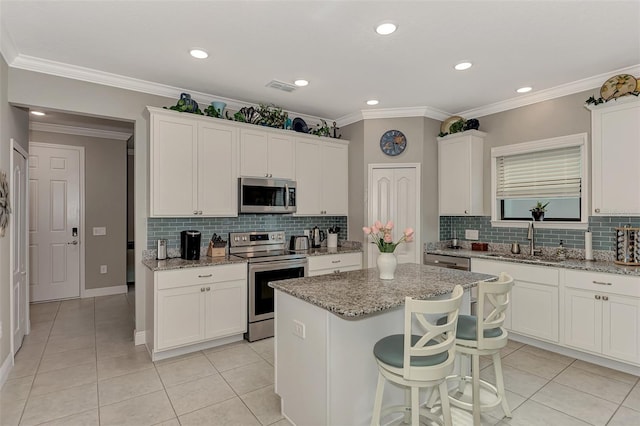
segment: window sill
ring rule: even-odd
[[[534,227],[540,229],[564,229],[583,230],[587,230],[589,226],[588,222],[554,222],[536,221],[534,223]],[[532,221],[506,221],[492,220],[491,223],[492,227],[527,228]]]

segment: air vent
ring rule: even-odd
[[[287,92],[293,92],[297,88],[295,85],[288,83],[276,80],[272,80],[265,86],[268,87]]]

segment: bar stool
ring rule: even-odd
[[[373,350],[378,365],[379,373],[371,425],[379,426],[381,417],[393,412],[401,412],[405,414],[405,421],[408,421],[409,409],[411,416],[411,424],[417,426],[421,415],[441,423],[440,418],[426,408],[419,408],[419,389],[439,387],[442,404],[442,413],[445,425],[451,426],[452,422],[446,383],[446,378],[453,371],[455,355],[455,339],[459,308],[463,293],[463,288],[457,284],[448,300],[415,300],[408,297],[405,300],[404,333],[385,337],[376,343]],[[405,405],[397,405],[382,409],[382,402],[385,380],[405,388]],[[442,325],[435,324],[436,319],[442,317],[444,320]],[[423,328],[417,334],[413,333],[412,324],[417,329]],[[433,316],[433,323],[425,315]]]
[[[478,286],[477,316],[459,315],[455,347],[457,352],[471,357],[471,376],[448,376],[447,381],[458,380],[458,393],[449,396],[450,403],[457,407],[472,411],[474,425],[481,425],[481,411],[491,409],[501,404],[506,417],[511,417],[511,412],[506,399],[501,362],[500,351],[508,343],[508,333],[502,326],[504,322],[510,294],[513,284],[513,278],[505,273],[501,273],[498,280],[493,282],[480,282]],[[496,387],[480,378],[480,370],[479,357],[486,355],[492,356],[496,379]],[[496,395],[496,400],[486,404],[480,404],[480,386],[489,390]],[[470,380],[472,384],[472,403],[465,402],[460,399],[464,393],[465,386]],[[488,311],[487,315],[482,314]]]

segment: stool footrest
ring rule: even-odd
[[[479,382],[481,390],[483,388],[489,391],[496,399],[489,403],[480,403],[480,410],[484,411],[492,409],[496,407],[502,403],[502,398],[499,394],[498,389],[490,383],[484,380],[480,379]],[[466,402],[459,399],[450,393],[449,394],[449,400],[451,404],[459,408],[462,408],[469,411],[473,411],[473,404],[470,402]],[[468,376],[453,375],[446,378],[447,384],[448,386],[450,382],[463,382],[466,384],[471,384],[472,377]],[[456,393],[460,393],[456,389]],[[457,387],[460,388],[459,383]]]

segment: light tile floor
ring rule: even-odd
[[[0,425],[162,425],[261,425],[290,426],[279,412],[279,398],[274,394],[273,339],[251,343],[241,342],[154,363],[150,359],[144,346],[133,346],[133,301],[129,294],[31,305],[31,332],[16,357],[16,364],[0,393]],[[511,341],[502,352],[507,397],[513,412],[512,419],[503,418],[500,408],[483,415],[483,425],[541,425],[548,426],[581,425],[640,426],[640,386],[638,377],[605,368]],[[471,424],[471,414],[454,409],[454,425]],[[482,359],[482,377],[492,382],[494,373],[489,359]]]

